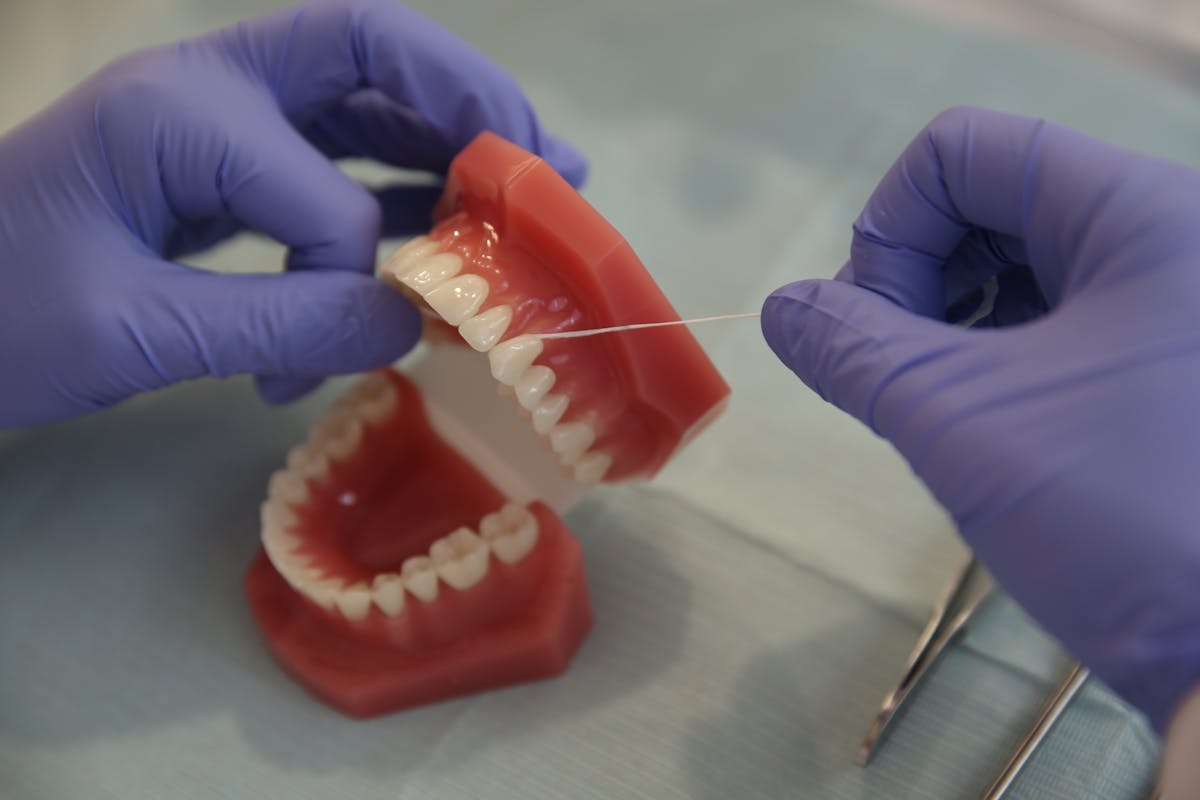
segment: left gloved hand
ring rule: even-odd
[[[455,36],[390,0],[331,0],[288,10],[201,38],[141,52],[115,62],[0,142],[0,427],[38,423],[105,407],[136,393],[202,375],[258,374],[266,398],[284,402],[311,388],[325,375],[363,370],[394,360],[419,337],[419,317],[398,294],[371,276],[381,229],[396,235],[427,226],[437,189],[391,189],[374,196],[334,167],[331,157],[367,157],[402,167],[439,172],[482,129],[492,130],[545,158],[575,184],[582,181],[586,165],[572,149],[545,133],[513,80]],[[206,246],[244,228],[255,229],[290,247],[285,275],[218,275],[193,269],[168,260]]]

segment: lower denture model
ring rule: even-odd
[[[381,276],[440,318],[426,327],[450,332],[404,373],[388,368],[365,377],[331,407],[270,481],[262,512],[262,549],[249,567],[244,584],[255,619],[272,651],[287,670],[316,696],[350,716],[364,717],[562,673],[592,623],[580,547],[559,516],[597,483],[649,478],[725,408],[730,390],[688,330],[671,327],[577,339],[541,340],[538,334],[680,319],[624,239],[545,162],[495,135],[484,133],[451,164],[434,230],[403,245],[381,267]],[[513,398],[527,423],[515,423],[497,386]]]

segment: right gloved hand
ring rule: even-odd
[[[981,110],[959,109],[942,114],[921,133],[883,179],[855,225],[851,258],[838,281],[802,281],[779,289],[764,304],[762,326],[769,345],[811,388],[891,441],[952,515],[962,535],[1003,586],[1088,666],[1163,731],[1186,696],[1200,688],[1200,171],[1122,150],[1046,122]],[[965,330],[944,322],[947,301],[992,275],[1001,278],[995,319],[1024,323],[992,330]]]
[[[491,130],[544,157],[574,183],[582,181],[587,165],[575,151],[543,130],[513,79],[456,36],[390,0],[329,0],[289,9],[198,38],[121,58],[0,141],[0,427],[39,423],[105,407],[133,394],[202,375],[256,374],[267,399],[285,402],[312,388],[326,375],[366,370],[396,359],[416,342],[420,328],[416,310],[372,274],[381,227],[397,235],[427,228],[437,188],[398,188],[373,195],[333,167],[330,158],[363,157],[407,168],[443,173],[452,158],[482,130]],[[255,229],[290,247],[286,275],[215,275],[171,261],[245,228]]]

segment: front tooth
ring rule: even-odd
[[[438,595],[438,576],[432,559],[426,556],[415,556],[407,559],[402,563],[401,574],[406,589],[420,600],[430,602],[436,599]]]
[[[571,464],[578,460],[595,441],[595,431],[591,424],[584,422],[574,422],[557,425],[551,429],[549,434],[551,449],[560,456],[560,460],[565,464]]]
[[[599,483],[612,465],[612,457],[606,453],[596,452],[582,457],[574,464],[573,474],[576,481],[587,484]]]
[[[530,411],[534,410],[553,386],[556,380],[556,375],[551,368],[540,365],[535,365],[527,369],[517,380],[515,386],[517,399],[521,406]]]
[[[438,249],[440,244],[424,235],[413,238],[400,247],[385,260],[379,271],[381,276],[396,282],[401,276],[409,271],[420,261],[431,255]]]
[[[434,543],[430,549],[430,555],[440,576],[447,584],[461,591],[470,588],[482,580],[488,569],[489,548],[481,538],[468,528],[461,527]]]
[[[308,498],[308,491],[307,482],[304,477],[290,470],[279,470],[272,475],[268,483],[268,497],[274,500],[281,501],[289,505],[299,505],[305,503]]]
[[[466,320],[459,325],[459,333],[473,349],[479,352],[485,352],[491,349],[507,329],[512,319],[513,311],[510,305],[498,305],[478,315]]]
[[[371,596],[366,585],[359,583],[341,590],[334,596],[334,601],[343,616],[352,621],[359,621],[366,618],[370,608]]]
[[[532,413],[532,423],[536,432],[542,435],[548,434],[567,410],[568,400],[567,395],[549,394],[535,407]]]
[[[500,560],[508,564],[513,564],[519,561],[532,550],[537,541],[538,527],[536,517],[526,508],[510,503],[499,511],[485,516],[480,523],[480,534]]]
[[[371,596],[375,604],[386,616],[393,617],[400,615],[405,607],[405,586],[402,576],[396,573],[381,573],[373,579]]]
[[[462,259],[458,255],[451,253],[439,253],[421,261],[408,271],[397,277],[401,283],[424,297],[434,289],[455,276],[461,271]]]
[[[424,296],[426,301],[447,323],[457,326],[473,316],[480,308],[488,295],[490,288],[486,279],[477,275],[468,274],[450,279],[430,290]]]
[[[542,339],[529,335],[520,335],[499,344],[492,348],[488,353],[492,375],[497,381],[510,386],[528,369],[543,350]]]

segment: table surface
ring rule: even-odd
[[[598,489],[568,516],[586,554],[597,624],[564,677],[361,723],[321,707],[282,674],[261,644],[240,592],[241,573],[257,545],[257,508],[268,476],[341,385],[284,410],[265,409],[244,379],[198,382],[143,397],[93,417],[0,438],[0,798],[496,798],[627,797],[972,798],[990,780],[1066,666],[1064,655],[1002,597],[931,677],[870,769],[852,766],[853,750],[961,552],[951,525],[889,447],[812,396],[770,354],[751,320],[696,331],[736,391],[730,412],[650,485]],[[1062,46],[1006,27],[1000,33],[891,4],[814,0],[505,1],[430,0],[417,4],[516,73],[549,125],[580,145],[594,165],[586,195],[627,237],[683,314],[696,316],[756,309],[767,291],[793,278],[831,275],[846,257],[851,220],[888,164],[930,116],[964,102],[1050,117],[1130,146],[1200,165],[1200,104],[1176,68],[1196,53],[1176,41],[1171,63],[1110,56],[1076,40]],[[0,9],[0,128],[8,127],[116,53],[223,25],[268,6],[266,2],[121,0],[103,4],[60,1]],[[1013,797],[1137,798],[1148,790],[1158,745],[1139,719],[1099,686],[1091,685],[1033,761]],[[197,262],[225,270],[266,270],[280,262],[277,247],[243,238]]]

